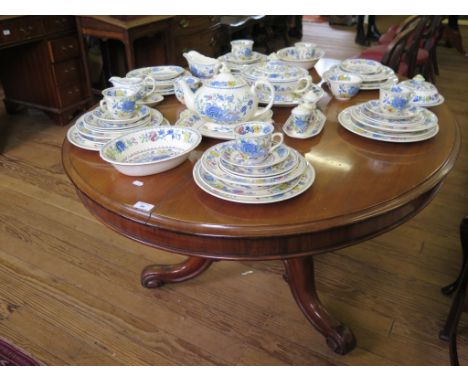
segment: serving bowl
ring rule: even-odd
[[[311,57],[306,59],[302,58],[299,58],[299,53],[296,47],[289,47],[281,49],[277,52],[278,58],[282,61],[286,62],[292,65],[308,70],[314,67],[319,60],[326,54],[322,49],[318,48],[314,48],[314,53]]]
[[[201,79],[207,79],[211,78],[218,73],[221,66],[221,63],[216,59],[209,57],[203,55],[193,50],[187,53],[183,53],[184,58],[187,60],[189,67],[191,73],[195,76]]]
[[[436,87],[436,86],[431,83],[426,81],[422,75],[418,74],[412,79],[400,82],[399,85],[409,89],[413,92],[413,96],[410,102],[414,105],[425,107],[435,106],[440,104],[443,102],[443,98]]]
[[[120,172],[129,176],[146,176],[166,171],[175,167],[185,161],[191,151],[195,149],[200,143],[202,138],[200,133],[192,129],[183,127],[173,126],[158,126],[158,127],[135,130],[110,141],[101,148],[100,153],[100,157],[105,161],[111,164]]]

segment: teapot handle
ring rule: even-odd
[[[260,108],[254,113],[253,118],[255,118],[259,117],[265,113],[269,110],[270,110],[273,105],[275,97],[275,91],[273,86],[269,81],[263,80],[257,80],[251,88],[253,93],[257,94],[257,89],[259,85],[264,85],[268,87],[270,91],[269,94],[270,94],[270,98],[269,102],[266,107],[260,109]]]

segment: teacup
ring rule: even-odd
[[[112,87],[113,88],[108,88],[102,91],[104,99],[100,101],[100,107],[109,114],[112,118],[117,119],[128,119],[133,117],[136,113],[136,103],[137,95],[136,97],[137,92],[131,89]]]
[[[332,92],[336,99],[341,100],[348,100],[354,96],[359,92],[362,81],[361,77],[357,75],[348,73],[337,73],[330,76],[327,81]]]
[[[239,60],[247,60],[251,58],[252,56],[253,47],[254,41],[252,40],[242,39],[244,40],[237,40],[231,41],[231,53],[233,57]]]
[[[268,158],[269,154],[282,144],[284,138],[282,133],[274,133],[274,127],[271,123],[254,121],[237,125],[234,129],[234,133],[236,138],[236,147],[243,160],[248,164],[257,164],[263,162]]]
[[[128,77],[123,78],[114,76],[109,79],[113,86],[119,88],[124,88],[136,91],[136,99],[141,100],[150,95],[154,92],[156,87],[156,83],[154,78],[150,76],[142,77]]]
[[[395,85],[385,86],[380,88],[380,106],[381,110],[387,113],[391,114],[400,113],[409,107],[414,94],[412,90],[398,84],[393,84]]]
[[[297,54],[297,58],[300,60],[306,60],[311,58],[314,57],[316,45],[317,44],[305,42],[297,42],[296,44],[295,42],[295,47]]]
[[[312,110],[310,108],[306,108],[304,105],[300,105],[291,110],[292,128],[296,133],[303,134],[307,129],[314,118]]]

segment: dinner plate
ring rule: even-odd
[[[291,171],[278,175],[268,177],[254,178],[234,175],[222,169],[219,165],[219,159],[223,150],[223,144],[218,144],[206,150],[201,159],[201,163],[204,169],[210,173],[210,174],[219,179],[233,184],[250,185],[262,186],[273,185],[289,181],[298,177],[304,172],[307,162],[301,155],[297,154],[298,158],[298,162],[296,166],[291,169]]]
[[[83,117],[84,121],[89,129],[95,131],[107,132],[112,131],[121,131],[133,128],[142,127],[149,124],[155,125],[159,125],[163,120],[163,116],[158,110],[150,108],[146,106],[141,106],[148,109],[150,113],[145,117],[136,122],[132,123],[124,124],[116,124],[104,122],[96,117],[92,111],[87,113]]]
[[[99,106],[92,111],[93,116],[99,120],[103,122],[115,125],[129,124],[134,123],[146,117],[150,114],[150,108],[146,106],[142,105],[136,107],[136,111],[135,116],[125,119],[118,119],[109,114],[108,112],[100,107]]]
[[[422,141],[432,138],[437,134],[439,129],[437,125],[430,129],[421,132],[413,133],[405,133],[390,135],[380,131],[367,127],[364,125],[353,120],[349,108],[342,111],[338,116],[338,120],[343,127],[347,130],[360,136],[374,140],[381,141],[399,143],[406,143]]]
[[[315,170],[308,162],[305,170],[299,179],[299,182],[291,189],[285,192],[273,196],[259,197],[244,197],[241,195],[230,195],[224,194],[215,188],[204,182],[204,181],[200,175],[201,164],[199,160],[195,165],[193,171],[193,176],[196,184],[204,191],[218,198],[228,201],[247,204],[265,204],[283,201],[290,199],[303,193],[311,187],[315,179]]]
[[[126,77],[143,77],[150,76],[159,81],[164,80],[168,80],[173,79],[181,75],[184,71],[183,67],[172,65],[167,65],[163,66],[146,67],[133,70],[127,73]]]
[[[259,168],[272,166],[279,163],[287,158],[289,154],[289,149],[286,145],[282,144],[270,153],[266,159],[262,162],[257,164],[247,164],[239,151],[237,150],[236,141],[234,141],[229,144],[225,146],[222,155],[223,160],[230,164],[235,166],[246,167],[252,167]]]
[[[383,67],[381,63],[377,61],[368,59],[354,58],[356,59],[347,59],[340,63],[340,69],[357,74],[368,75],[380,73],[382,71]]]
[[[297,164],[298,160],[298,153],[294,150],[290,150],[288,155],[286,159],[276,164],[271,166],[258,168],[256,167],[246,167],[236,166],[231,164],[227,162],[221,157],[219,161],[219,165],[221,169],[230,173],[234,175],[248,177],[269,177],[282,174],[292,170]]]
[[[393,120],[405,120],[410,121],[413,119],[418,117],[418,113],[420,113],[423,109],[416,106],[412,106],[400,112],[396,113],[387,113],[381,110],[380,104],[380,100],[371,100],[364,103],[364,107],[370,114],[368,115],[374,115],[380,119]]]
[[[86,150],[95,151],[99,151],[103,147],[104,143],[94,142],[82,136],[77,129],[76,125],[72,125],[67,132],[67,138],[69,142],[75,146]]]

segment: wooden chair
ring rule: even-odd
[[[392,41],[398,34],[402,32],[420,18],[423,16],[418,15],[414,15],[406,18],[401,24],[397,25],[391,25],[385,33],[380,37],[378,41],[379,45],[387,45],[392,42]]]
[[[465,216],[460,225],[460,238],[462,247],[463,261],[460,273],[456,281],[442,289],[442,294],[449,295],[454,294],[452,305],[444,327],[441,331],[439,336],[442,340],[449,341],[449,353],[451,365],[458,366],[459,364],[457,349],[457,344],[456,340],[458,324],[462,313],[464,311],[468,312],[468,303],[466,300],[468,285],[468,216]]]

